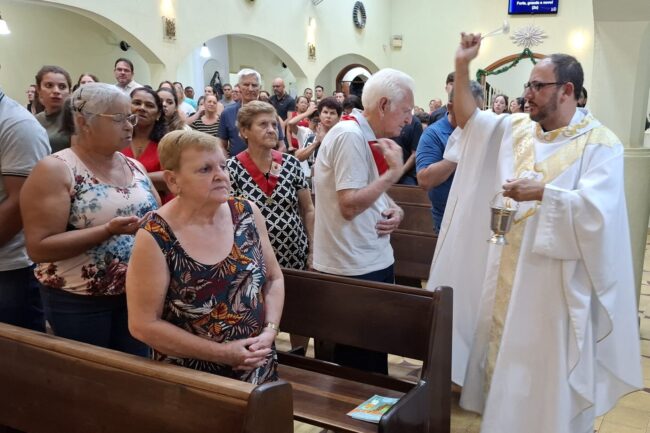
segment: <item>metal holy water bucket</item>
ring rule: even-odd
[[[518,204],[514,207],[508,207],[505,199],[502,205],[498,205],[496,201],[497,197],[503,194],[503,192],[498,192],[490,202],[491,216],[490,226],[493,233],[488,242],[499,245],[507,245],[508,243],[505,236],[510,230],[516,213],[518,209]]]

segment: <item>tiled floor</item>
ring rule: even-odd
[[[644,390],[633,393],[621,399],[614,409],[596,420],[595,430],[599,433],[650,433],[650,234],[648,234],[642,281],[641,296],[639,307],[641,326],[642,361],[644,373]],[[457,400],[452,402],[451,425],[451,433],[480,433],[480,416],[460,409]],[[407,375],[417,369],[414,361],[391,355],[389,359],[389,374],[398,376]],[[297,433],[320,433],[325,431],[320,428],[296,422],[294,430]],[[278,348],[283,351],[289,348],[288,334],[281,334],[278,343]]]

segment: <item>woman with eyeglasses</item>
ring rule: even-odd
[[[37,164],[23,186],[20,202],[28,255],[37,264],[35,274],[40,283],[45,316],[56,335],[75,340],[143,356],[147,356],[148,348],[132,337],[128,330],[125,291],[125,274],[134,241],[134,235],[145,215],[159,207],[159,198],[142,165],[118,151],[130,145],[137,116],[132,114],[129,98],[113,85],[92,82],[81,87],[72,95],[71,104],[73,114],[75,139],[72,146],[45,158]]]

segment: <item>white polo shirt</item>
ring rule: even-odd
[[[377,139],[361,111],[355,109],[351,115],[359,121],[345,120],[338,122],[327,134],[321,144],[314,171],[315,211],[314,247],[313,266],[316,270],[332,274],[351,276],[361,275],[383,269],[395,263],[389,235],[378,236],[375,226],[384,217],[380,214],[391,206],[388,196],[384,193],[367,209],[350,221],[343,218],[339,205],[337,191],[348,189],[361,189],[380,177],[368,143]]]

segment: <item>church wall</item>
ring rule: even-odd
[[[380,68],[390,66],[408,72],[416,80],[416,104],[425,107],[433,96],[445,100],[444,79],[451,70],[459,32],[463,30],[487,32],[499,26],[504,19],[510,19],[511,32],[531,23],[540,26],[548,36],[544,43],[532,50],[541,53],[566,52],[574,55],[582,62],[590,95],[589,107],[628,144],[637,145],[642,142],[640,113],[645,112],[649,61],[637,39],[647,36],[647,25],[598,23],[597,33],[594,29],[592,0],[562,0],[557,16],[507,16],[507,2],[472,1],[469,8],[467,2],[442,2],[438,0],[410,0],[400,3],[389,0],[365,0],[368,21],[365,29],[359,30],[352,25],[352,0],[325,0],[317,6],[308,1],[284,0],[232,0],[221,2],[206,0],[116,0],[109,2],[97,0],[0,0],[0,10],[14,33],[0,38],[0,84],[11,96],[24,103],[24,91],[38,68],[45,63],[55,63],[67,68],[73,77],[86,70],[94,72],[103,80],[112,82],[113,60],[123,55],[135,61],[136,81],[155,85],[163,79],[178,79],[197,88],[202,87],[204,59],[198,58],[198,47],[222,35],[245,35],[257,41],[238,40],[234,43],[245,51],[232,52],[228,46],[228,59],[216,59],[227,73],[221,73],[223,81],[243,63],[261,69],[267,82],[276,74],[290,79],[289,89],[293,94],[322,81],[331,94],[339,67],[335,59],[355,52]],[[480,56],[473,64],[472,77],[478,67],[485,67],[501,57],[522,52],[506,35],[484,40]],[[176,41],[163,41],[162,14],[176,18]],[[314,18],[313,38],[316,44],[316,60],[307,57],[308,22],[310,17]],[[403,48],[391,49],[390,37],[397,34],[403,36]],[[125,53],[116,46],[121,39],[134,46]],[[262,55],[258,41],[268,41],[266,55]],[[628,75],[632,82],[616,82],[618,77]],[[288,71],[281,67],[279,61],[287,63]],[[632,100],[628,107],[620,101]],[[512,81],[523,81],[517,75]]]
[[[643,141],[644,117],[647,111],[647,100],[645,96],[650,85],[650,62],[647,51],[650,47],[650,24],[646,22],[596,22],[595,69],[595,86],[598,91],[589,99],[602,122],[611,128],[627,146],[636,147],[641,146]]]
[[[286,91],[295,95],[296,83],[296,79],[293,72],[288,68],[283,67],[282,64],[285,60],[280,57],[259,42],[255,40],[240,36],[229,36],[229,49],[230,69],[231,73],[236,74],[241,68],[248,67],[256,69],[262,76],[261,88],[272,94],[272,82],[274,78],[283,78],[285,82]]]
[[[85,53],[73,52],[57,43],[57,33],[51,33],[51,26],[46,25],[48,14],[59,18],[62,13],[43,5],[53,5],[73,9],[80,14],[101,18],[102,25],[119,27],[122,31],[118,40],[125,39],[134,46],[127,54],[136,56],[138,51],[149,64],[149,71],[136,65],[136,79],[144,83],[156,83],[165,78],[180,78],[197,81],[197,65],[187,63],[187,58],[205,42],[217,36],[232,34],[243,34],[269,41],[288,55],[289,59],[282,59],[297,76],[297,87],[301,89],[313,82],[324,66],[337,57],[352,52],[362,53],[379,66],[389,66],[389,55],[377,41],[387,40],[390,27],[390,0],[365,0],[369,21],[364,31],[357,31],[352,24],[352,2],[344,0],[328,0],[315,7],[310,1],[280,0],[259,0],[255,1],[235,0],[216,2],[209,0],[180,1],[176,0],[116,0],[108,2],[97,0],[31,0],[18,15],[13,13],[23,5],[15,0],[0,0],[0,10],[14,32],[11,36],[0,38],[0,61],[7,63],[4,52],[25,53],[35,41],[42,43],[42,50],[34,53],[35,62],[40,64],[45,58],[52,57],[61,65],[89,65],[85,69],[94,67],[105,80],[112,77],[112,61],[122,53],[109,50],[99,41],[86,41],[86,35],[73,18],[74,14],[60,27],[70,40],[79,41],[73,46],[88,45],[103,58],[103,63],[95,65],[88,62]],[[6,70],[0,73],[3,80],[2,85],[14,95],[24,91],[24,86],[16,76],[33,75],[33,66],[25,66],[23,70],[11,70],[11,80]],[[162,35],[162,14],[176,18],[176,41],[164,41]],[[314,37],[316,45],[316,61],[308,60],[307,49],[307,29],[309,16],[315,19]],[[34,22],[31,11],[37,11],[44,17]],[[28,33],[19,33],[19,28],[30,29]],[[274,69],[263,64],[261,68]]]
[[[593,13],[592,0],[560,0],[559,13],[555,15],[507,16],[507,1],[448,2],[425,0],[409,0],[408,7],[392,8],[391,34],[403,34],[403,49],[391,49],[391,65],[413,76],[417,84],[416,105],[427,108],[430,99],[437,97],[446,100],[444,91],[446,75],[454,69],[454,56],[460,37],[460,31],[486,33],[499,27],[504,20],[509,20],[511,33],[519,28],[533,24],[541,27],[548,36],[541,46],[532,48],[533,52],[544,54],[563,52],[576,56],[583,66],[586,77],[586,86],[590,88],[593,60]],[[508,36],[501,35],[484,40],[479,56],[472,64],[472,78],[478,68],[484,68],[502,57],[520,53],[524,49],[512,43]]]
[[[35,83],[34,76],[43,64],[52,64],[64,67],[70,74],[74,84],[82,72],[93,72],[101,81],[114,82],[113,68],[115,59],[122,57],[129,58],[134,64],[137,81],[145,84],[150,82],[150,66],[136,50],[122,51],[118,46],[121,36],[87,18],[65,10],[36,5],[25,2],[0,1],[0,12],[7,21],[12,33],[8,36],[0,36],[0,85],[10,97],[25,105],[27,101],[25,92],[29,84]]]

